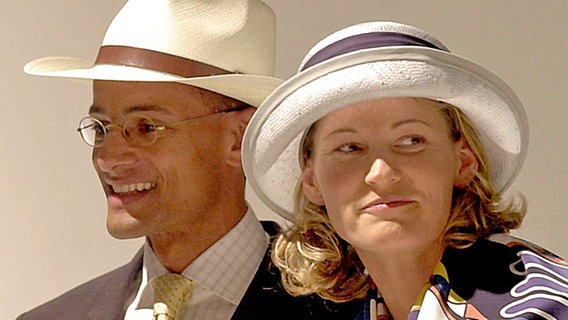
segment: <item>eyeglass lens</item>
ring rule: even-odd
[[[126,117],[122,125],[110,124],[105,126],[100,120],[90,117],[86,117],[81,120],[79,126],[79,130],[83,139],[88,145],[96,147],[103,144],[110,130],[115,127],[120,128],[125,138],[130,142],[136,145],[144,146],[152,143],[156,140],[158,133],[158,128],[152,119],[142,116]]]

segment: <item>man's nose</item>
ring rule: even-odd
[[[123,134],[122,129],[118,127],[108,130],[106,138],[103,144],[93,150],[93,161],[96,167],[98,167],[102,172],[110,173],[122,166],[127,166],[136,162],[137,156],[135,149],[131,146],[126,138]]]

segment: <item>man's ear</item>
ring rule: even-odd
[[[309,158],[306,162],[305,167],[302,171],[302,176],[301,174],[303,192],[307,199],[314,204],[318,206],[322,206],[325,205],[325,202],[317,184],[316,178],[314,174],[312,163]]]
[[[242,168],[241,153],[243,136],[247,125],[256,110],[253,106],[242,110],[232,112],[234,118],[229,121],[234,121],[230,127],[229,136],[229,147],[227,159],[226,161],[230,166]]]
[[[478,171],[479,162],[471,148],[467,142],[463,138],[458,142],[460,146],[458,158],[459,162],[458,172],[454,184],[454,186],[458,188],[463,189],[468,186],[475,177]]]

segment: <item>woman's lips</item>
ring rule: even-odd
[[[394,208],[403,206],[411,204],[415,202],[414,200],[403,198],[392,198],[388,199],[389,198],[385,199],[375,200],[366,205],[363,209],[364,210],[375,209],[381,209]]]

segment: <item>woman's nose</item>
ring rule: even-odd
[[[390,187],[398,183],[401,179],[401,172],[392,165],[392,162],[389,162],[382,158],[378,158],[373,161],[368,172],[365,177],[365,183],[375,189],[380,188],[378,189],[386,188]]]

